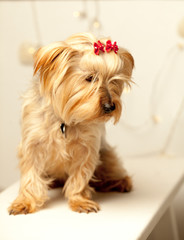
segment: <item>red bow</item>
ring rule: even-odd
[[[112,50],[117,54],[117,53],[119,49],[115,41],[113,45],[111,41],[112,40],[108,40],[106,43],[106,48],[105,48],[108,53]]]
[[[95,41],[94,46],[94,52],[96,55],[100,55],[99,54],[100,49],[102,52],[105,52],[104,47],[105,47],[104,44],[103,44],[99,41],[96,43]]]
[[[99,54],[100,51],[105,52],[106,49],[107,54],[108,53],[112,50],[117,54],[117,53],[119,49],[115,41],[113,45],[111,41],[112,40],[109,40],[106,42],[106,46],[99,41],[96,43],[95,41],[94,46],[94,52],[96,55],[100,55]],[[105,50],[104,49],[105,47]]]

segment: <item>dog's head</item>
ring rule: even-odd
[[[120,99],[123,89],[126,85],[130,86],[132,70],[134,65],[133,57],[127,50],[117,47],[113,49],[113,45],[111,45],[109,50],[107,44],[108,39],[101,39],[100,42],[92,35],[88,33],[74,35],[65,41],[54,43],[40,49],[39,49],[35,55],[35,74],[39,72],[41,90],[41,94],[47,98],[52,104],[55,112],[67,125],[74,124],[81,122],[100,121],[106,121],[113,116],[116,123],[119,119],[121,114],[121,99]]]

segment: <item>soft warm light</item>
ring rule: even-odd
[[[21,62],[21,63],[26,64],[32,64],[33,62],[33,56],[36,51],[40,46],[30,42],[25,42],[21,43],[21,44],[19,48],[19,58]]]
[[[30,47],[29,49],[28,47],[28,53],[33,55],[35,53],[36,49],[34,47]]]
[[[100,28],[100,22],[97,20],[96,19],[93,23],[93,27],[97,29]]]
[[[77,18],[85,18],[86,17],[86,13],[84,12],[78,11],[74,11],[73,14],[74,17]]]
[[[81,14],[80,11],[74,11],[73,14],[73,16],[77,18],[80,17]]]
[[[155,124],[161,123],[162,121],[162,120],[161,116],[157,115],[153,115],[152,118]]]

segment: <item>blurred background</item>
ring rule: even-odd
[[[122,97],[123,103],[123,113],[119,124],[114,127],[110,122],[107,127],[107,136],[112,145],[117,146],[117,150],[122,159],[141,157],[147,157],[161,155],[168,157],[184,157],[184,1],[105,1],[91,1],[85,0],[77,1],[41,1],[0,1],[0,107],[1,111],[0,124],[0,190],[4,189],[19,179],[18,161],[16,157],[16,149],[20,139],[20,118],[21,104],[20,95],[28,88],[33,73],[32,56],[36,49],[51,42],[63,40],[74,33],[89,31],[99,36],[108,36],[119,45],[128,49],[135,58],[135,67],[133,75],[134,84],[131,89],[126,89]],[[182,225],[184,221],[184,208],[183,204],[184,190],[183,188],[175,200],[175,207],[181,239],[184,239],[184,233]]]

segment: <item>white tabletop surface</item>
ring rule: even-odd
[[[61,189],[57,189],[49,191],[51,198],[44,208],[35,213],[26,215],[9,216],[7,210],[9,205],[18,194],[19,183],[16,183],[0,194],[0,240],[35,240],[66,239],[95,240],[120,239],[127,240],[146,239],[160,218],[172,202],[184,179],[184,159],[175,159],[159,157],[148,159],[128,159],[123,162],[125,166],[133,177],[134,189],[131,193],[100,193],[95,195],[94,198],[101,206],[101,211],[97,213],[83,214],[75,213],[70,210],[67,204],[67,200],[61,195]]]

